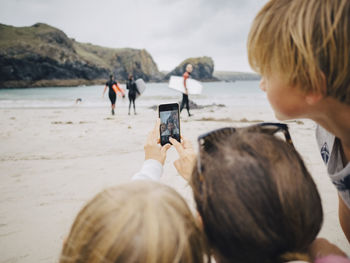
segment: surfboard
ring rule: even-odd
[[[185,94],[184,81],[183,77],[177,76],[171,76],[169,82],[169,88],[171,88],[179,91]],[[202,90],[202,84],[198,81],[189,78],[189,79],[186,80],[186,86],[188,90],[188,94],[201,94]]]
[[[141,79],[138,79],[135,81],[137,88],[140,93],[139,95],[137,92],[136,97],[137,98],[142,95],[142,94],[145,90],[146,89],[146,85],[143,79],[139,78]]]
[[[115,85],[115,83],[112,87],[114,91],[116,94],[116,95],[120,96],[124,96],[125,94],[125,90],[118,85],[120,84]]]

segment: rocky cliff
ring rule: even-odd
[[[217,80],[214,76],[213,78],[214,64],[212,58],[208,57],[204,56],[206,57],[189,58],[180,63],[177,67],[166,75],[165,78],[167,80],[169,79],[171,75],[180,76],[182,76],[186,69],[186,65],[188,64],[192,64],[193,66],[193,71],[191,74],[194,79],[196,79],[204,81],[212,81]]]
[[[132,73],[136,79],[140,77],[147,81],[158,81],[163,78],[151,56],[146,50],[142,50],[126,48],[121,49],[107,48],[78,42],[73,39],[68,38],[65,33],[55,28],[48,25],[39,23],[29,27],[13,27],[0,24],[0,87],[56,86],[63,85],[72,85],[102,83],[108,76],[111,73],[115,74],[116,78],[120,81],[127,79],[128,74]]]

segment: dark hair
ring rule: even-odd
[[[109,77],[111,80],[113,78],[113,74],[110,74]]]
[[[315,184],[298,153],[289,145],[275,136],[254,132],[245,132],[238,131],[214,143],[214,150],[209,152],[201,151],[202,172],[199,173],[196,166],[193,171],[191,182],[198,211],[202,217],[205,232],[218,262],[281,262],[293,259],[299,259],[296,255],[305,251],[310,244],[314,240],[322,225],[323,215],[320,197]]]

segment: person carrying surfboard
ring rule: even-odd
[[[132,75],[130,73],[126,87],[129,91],[128,93],[129,103],[129,108],[128,115],[130,115],[130,110],[132,102],[133,103],[134,113],[134,115],[136,115],[135,100],[138,93],[140,96],[140,93],[134,80]]]
[[[191,113],[190,115],[189,107],[188,90],[186,84],[187,79],[190,78],[190,75],[193,70],[193,66],[191,64],[187,64],[186,69],[186,71],[183,75],[183,79],[184,83],[185,93],[183,93],[183,96],[180,108],[180,114],[186,103],[186,107],[188,114],[189,117],[193,115]]]
[[[112,109],[111,112],[113,116],[116,113],[114,112],[116,99],[117,92],[121,92],[124,99],[125,96],[124,91],[119,87],[117,82],[114,80],[114,76],[111,74],[109,77],[109,81],[106,82],[105,87],[103,93],[103,98],[108,86],[109,90],[109,98],[111,102],[111,107]]]

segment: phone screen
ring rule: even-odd
[[[180,142],[180,129],[179,110],[179,106],[176,102],[171,104],[163,104],[159,105],[160,128],[160,139],[161,145],[165,145],[166,143],[170,143],[169,141],[169,137],[171,137],[175,139]]]

